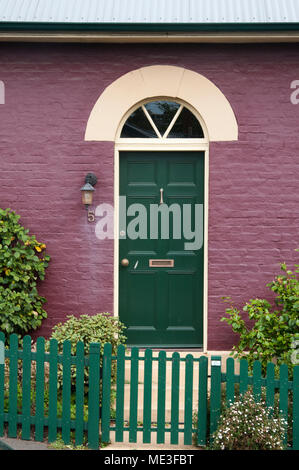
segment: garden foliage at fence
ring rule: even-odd
[[[288,368],[284,363],[280,367],[280,376],[276,378],[273,363],[268,363],[266,376],[262,377],[261,364],[257,360],[253,366],[253,375],[249,374],[247,360],[241,359],[239,373],[235,371],[236,361],[232,358],[227,359],[225,372],[221,371],[221,356],[213,356],[210,365],[206,355],[195,359],[190,353],[183,357],[176,351],[169,357],[164,350],[155,355],[152,350],[140,351],[137,347],[127,351],[123,345],[118,345],[117,355],[112,355],[112,344],[106,343],[102,354],[99,343],[90,343],[88,355],[84,351],[84,343],[78,342],[75,355],[71,353],[71,341],[64,341],[62,354],[58,353],[58,345],[55,339],[50,340],[49,351],[45,349],[45,338],[39,337],[33,349],[30,336],[25,336],[20,346],[17,335],[12,334],[5,352],[5,364],[0,364],[0,437],[7,430],[8,436],[29,439],[55,441],[60,433],[65,445],[73,440],[76,446],[87,442],[90,449],[98,449],[100,441],[109,442],[111,433],[115,431],[115,440],[121,443],[128,432],[130,442],[136,442],[138,432],[143,433],[143,442],[151,443],[154,434],[156,443],[164,443],[168,432],[171,444],[179,443],[179,434],[183,433],[184,444],[188,445],[195,441],[198,445],[205,446],[217,428],[223,402],[233,403],[237,394],[244,394],[248,389],[252,390],[255,400],[259,401],[265,396],[266,406],[272,408],[277,398],[281,413],[288,422],[288,434],[285,438],[294,449],[299,450],[299,366],[295,366],[292,382],[288,377]],[[171,367],[170,383],[171,387],[170,398],[171,408],[168,420],[166,410],[166,371]],[[125,421],[125,387],[129,387],[128,412],[129,417]],[[153,365],[157,371],[157,392],[153,395]],[[138,419],[138,401],[142,394],[142,423]],[[62,369],[62,390],[57,385],[58,369]],[[116,367],[116,384],[111,379],[111,370]],[[129,381],[125,378],[126,364],[129,364]],[[77,382],[72,385],[71,378],[75,369]],[[139,370],[142,362],[143,378],[141,385]],[[89,380],[87,385],[83,378],[87,369]],[[199,391],[195,401],[193,392],[194,387]],[[0,341],[5,341],[4,335],[0,332]],[[157,413],[153,422],[153,408]]]

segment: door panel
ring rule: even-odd
[[[127,327],[126,333],[129,345],[160,347],[202,347],[203,324],[203,246],[196,250],[185,250],[184,244],[189,241],[184,236],[183,223],[184,205],[191,204],[191,230],[195,230],[195,222],[194,210],[195,204],[204,204],[204,152],[120,152],[120,196],[126,196],[127,211],[131,204],[143,204],[146,216],[146,227],[141,228],[136,222],[137,212],[127,217],[127,228],[134,226],[139,235],[143,237],[146,232],[146,238],[132,239],[128,237],[119,240],[119,251],[120,261],[124,258],[129,259],[129,267],[119,267],[119,317]],[[175,230],[173,226],[174,215],[170,211],[169,222],[169,232],[162,230],[163,226],[161,215],[159,213],[157,231],[150,232],[153,220],[150,216],[151,205],[160,203],[161,195],[160,188],[163,188],[163,201],[168,207],[174,204],[174,210],[180,213]],[[150,259],[174,260],[174,267],[150,267]],[[183,237],[176,239],[179,230]],[[200,220],[202,232],[204,220]],[[164,210],[160,204],[159,209]]]

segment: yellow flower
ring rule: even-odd
[[[6,268],[5,269],[5,275],[7,275],[7,277],[10,273],[11,272],[10,269]]]
[[[42,244],[39,246],[43,249],[47,248],[46,247],[46,244]]]
[[[35,248],[37,252],[41,252],[42,250],[39,246],[35,246]]]

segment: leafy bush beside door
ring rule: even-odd
[[[38,281],[44,279],[50,256],[45,253],[46,245],[37,241],[35,235],[29,235],[29,230],[22,227],[19,223],[20,216],[9,209],[0,209],[0,330],[4,332],[6,336],[12,333],[16,333],[20,336],[41,326],[42,320],[47,317],[47,313],[43,308],[46,299],[38,294],[37,285]]]
[[[221,319],[230,325],[235,333],[239,335],[239,343],[233,347],[235,357],[240,358],[246,358],[251,367],[256,359],[261,361],[264,371],[268,362],[275,360],[277,365],[285,363],[292,367],[295,363],[294,358],[294,348],[299,345],[299,280],[298,275],[299,269],[299,265],[295,265],[295,271],[289,270],[284,262],[281,266],[283,274],[275,277],[273,281],[267,285],[276,295],[274,307],[267,300],[261,299],[252,299],[243,307],[243,311],[248,314],[248,319],[254,322],[248,325],[244,319],[239,310],[231,303],[230,307],[225,310],[228,316]],[[228,297],[223,300],[230,303],[230,298]]]

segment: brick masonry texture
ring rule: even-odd
[[[293,266],[298,245],[299,107],[291,103],[291,82],[299,78],[298,45],[78,45],[0,44],[0,79],[5,83],[6,103],[0,106],[0,207],[11,208],[21,215],[21,221],[39,241],[45,242],[52,260],[39,292],[47,298],[46,310],[49,316],[37,334],[48,336],[53,325],[65,319],[66,315],[113,311],[113,240],[99,241],[94,235],[95,224],[87,224],[86,213],[81,203],[79,191],[87,172],[93,171],[98,177],[95,205],[105,201],[113,204],[113,142],[84,142],[86,124],[94,103],[109,84],[125,73],[147,65],[174,65],[193,70],[205,76],[219,87],[230,102],[238,120],[240,139],[236,142],[211,143],[210,149],[208,277],[208,349],[213,350],[229,350],[237,339],[229,327],[219,321],[225,310],[221,297],[230,295],[238,306],[253,297],[274,298],[266,286],[280,270],[279,263],[284,261]]]

